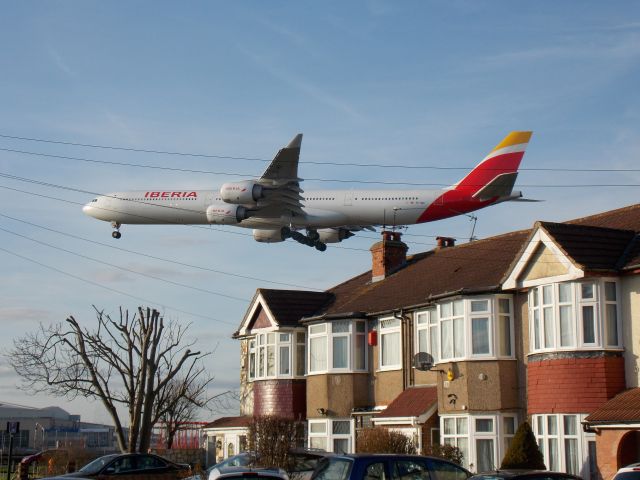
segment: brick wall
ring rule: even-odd
[[[305,380],[269,380],[265,381],[253,381],[253,396],[254,400],[253,409],[254,416],[271,415],[275,415],[295,419],[306,419],[306,384]]]
[[[600,352],[586,358],[577,354],[573,357],[565,353],[563,358],[543,358],[535,362],[531,356],[527,366],[528,408],[528,414],[549,413],[589,413],[599,407],[625,388],[624,358],[620,355],[612,356],[607,356]]]

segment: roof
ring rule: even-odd
[[[629,422],[636,423],[640,423],[640,388],[634,388],[625,391],[617,395],[586,417],[585,421],[592,424],[603,423],[625,423]]]
[[[371,313],[376,313],[394,310],[402,306],[407,307],[425,304],[435,297],[451,294],[478,291],[491,291],[497,289],[505,272],[529,235],[529,230],[522,230],[461,245],[434,250],[409,257],[405,267],[381,281],[371,283],[371,271],[366,272],[343,283],[329,290],[335,297],[334,301],[320,313],[327,315],[359,311]]]
[[[276,321],[281,326],[297,326],[300,318],[310,315],[320,309],[332,299],[333,295],[326,292],[320,292],[293,290],[287,290],[265,289],[260,288],[258,292],[263,298]]]
[[[399,394],[376,418],[414,417],[417,417],[424,414],[433,406],[437,403],[437,386],[423,386],[421,387],[414,387],[408,388]]]
[[[618,271],[629,246],[636,236],[634,231],[582,225],[545,222],[538,222],[537,225],[544,229],[554,240],[556,244],[567,256],[571,258],[578,267],[585,271]]]
[[[252,421],[252,416],[237,416],[235,417],[222,417],[215,420],[207,424],[202,427],[204,429],[215,429],[248,427]]]

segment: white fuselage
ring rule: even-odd
[[[247,228],[267,229],[288,226],[295,228],[327,228],[354,225],[404,225],[418,223],[422,213],[447,190],[320,190],[304,192],[302,203],[305,216],[253,217],[241,221],[235,225]],[[208,207],[213,204],[226,205],[217,190],[158,190],[156,191],[140,191],[118,192],[98,197],[84,206],[84,213],[98,219],[119,224],[208,224],[206,213]],[[252,205],[244,205],[251,210]]]

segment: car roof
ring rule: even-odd
[[[542,475],[551,476],[561,476],[567,478],[579,479],[581,478],[568,473],[543,470],[513,469],[510,469],[508,470],[500,470],[483,472],[473,475],[469,480],[476,478],[483,478],[489,476],[506,478],[510,478],[518,476],[538,476]]]
[[[249,477],[256,476],[258,477],[263,476],[267,476],[281,478],[283,479],[288,478],[278,469],[258,468],[236,467],[225,467],[220,469],[220,475],[218,479],[240,475]]]

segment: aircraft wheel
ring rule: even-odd
[[[121,233],[119,231],[116,231],[112,232],[112,237],[116,239],[122,238],[121,237]]]
[[[281,230],[281,234],[283,239],[291,238],[292,236],[292,232],[290,228],[288,227],[282,227]]]
[[[314,247],[316,243],[316,242],[308,237],[304,237],[304,242],[307,246]]]
[[[307,230],[307,235],[311,240],[316,241],[318,240],[320,236],[318,232],[315,230]]]
[[[323,252],[326,251],[327,248],[326,244],[325,244],[321,242],[316,242],[315,244],[315,248],[319,251]]]

